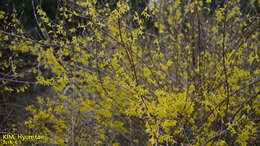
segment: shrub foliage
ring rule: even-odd
[[[211,6],[211,0],[174,1],[164,0],[152,2],[142,11],[133,12],[130,8],[129,0],[118,1],[115,8],[111,8],[108,3],[98,8],[95,0],[77,1],[73,7],[65,7],[59,4],[58,13],[55,20],[51,20],[40,7],[35,7],[35,14],[38,19],[37,23],[42,37],[40,40],[34,40],[24,32],[14,11],[12,16],[8,16],[1,10],[0,15],[0,21],[5,24],[0,31],[1,46],[16,54],[1,63],[1,70],[9,69],[9,75],[5,79],[22,79],[17,70],[21,57],[25,54],[30,54],[36,57],[33,68],[29,71],[36,76],[36,80],[33,84],[49,87],[56,92],[50,97],[37,97],[37,104],[29,106],[25,109],[32,114],[24,123],[26,133],[43,135],[47,137],[46,142],[56,144],[99,145],[105,144],[114,145],[182,145],[212,145],[241,145],[256,144],[259,136],[259,88],[260,73],[259,66],[259,15],[256,8],[257,1],[251,1],[251,13],[246,14],[241,12],[241,0],[234,0],[226,1],[212,12]],[[0,87],[4,92],[22,92],[27,89],[30,83],[21,88],[14,88],[3,80]],[[1,59],[5,55],[0,53]]]

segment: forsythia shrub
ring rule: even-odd
[[[259,136],[259,126],[258,122],[260,101],[259,96],[260,82],[259,55],[259,18],[254,15],[241,13],[240,0],[234,0],[226,1],[223,6],[218,8],[212,13],[210,0],[180,1],[162,0],[157,3],[152,3],[140,13],[136,12],[130,12],[129,0],[119,1],[115,9],[108,7],[97,9],[95,0],[77,1],[77,6],[73,8],[65,7],[60,7],[57,22],[50,21],[44,11],[38,6],[36,12],[40,18],[38,25],[44,37],[42,40],[34,40],[27,37],[19,26],[18,18],[13,21],[14,32],[0,31],[1,42],[10,41],[8,48],[12,51],[17,51],[23,53],[30,53],[37,56],[37,67],[33,71],[37,76],[37,84],[50,87],[56,92],[52,97],[37,97],[39,103],[26,108],[32,115],[25,123],[27,133],[44,135],[49,138],[45,142],[54,144],[99,145],[105,144],[112,145],[174,145],[243,145],[256,144]],[[144,25],[147,20],[153,20],[152,27],[148,28]],[[0,12],[0,19],[5,19],[5,12]],[[44,75],[47,70],[52,75]],[[84,20],[76,23],[76,19]],[[5,87],[11,92],[11,88]],[[252,5],[252,9],[256,11]]]

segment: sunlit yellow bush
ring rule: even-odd
[[[152,3],[141,13],[131,11],[128,0],[118,2],[115,10],[108,7],[100,9],[95,8],[95,0],[87,0],[83,2],[78,2],[77,9],[72,9],[64,7],[59,7],[59,17],[57,22],[50,21],[43,10],[37,7],[37,13],[41,18],[38,25],[45,38],[38,41],[27,38],[17,26],[16,33],[6,33],[1,29],[1,42],[11,40],[9,50],[24,52],[29,52],[37,56],[38,66],[34,71],[37,76],[37,84],[52,87],[56,94],[51,97],[38,97],[38,105],[33,105],[26,108],[33,115],[25,122],[27,134],[40,134],[48,137],[48,143],[61,144],[96,145],[107,144],[122,145],[126,144],[149,145],[170,145],[175,144],[206,145],[239,145],[256,144],[257,132],[259,132],[256,121],[259,116],[259,82],[260,78],[259,61],[259,19],[250,14],[246,15],[240,12],[240,0],[231,0],[226,2],[223,7],[216,9],[213,14],[210,6],[211,0],[180,1],[182,0],[169,1],[163,0],[159,3]],[[153,21],[152,26],[147,27],[147,20]],[[0,12],[0,20],[5,18],[4,12]],[[51,72],[50,77],[43,74],[47,71]],[[12,88],[5,88],[11,92]],[[80,19],[85,21],[76,21]]]

